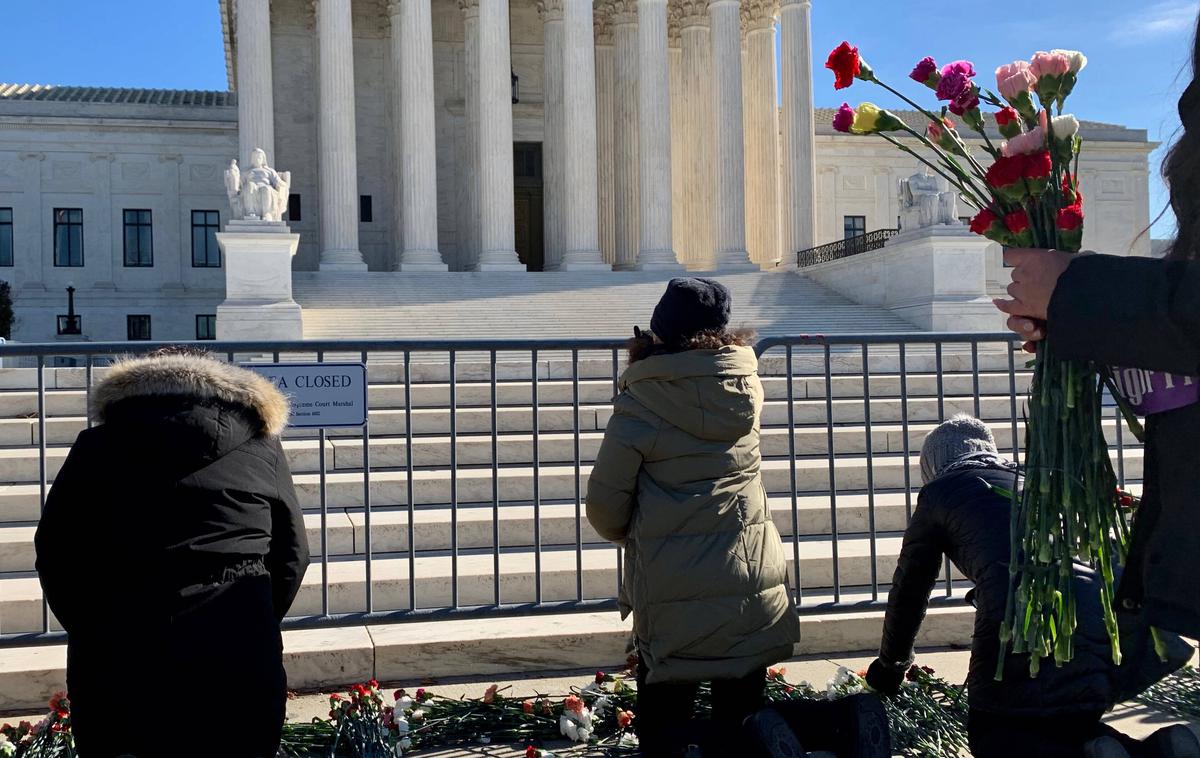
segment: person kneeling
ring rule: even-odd
[[[1007,598],[1009,579],[1011,497],[1000,493],[1019,487],[1017,466],[999,455],[989,428],[979,420],[961,414],[938,426],[924,441],[920,462],[923,485],[905,535],[889,595],[879,656],[867,670],[867,683],[878,692],[897,692],[913,659],[913,646],[945,555],[976,586],[968,595],[976,610],[967,686],[969,707],[968,730],[971,752],[977,758],[1018,755],[1051,757],[1126,758],[1132,755],[1200,758],[1200,744],[1185,726],[1166,727],[1141,744],[1102,724],[1101,716],[1116,703],[1129,698],[1185,663],[1193,650],[1178,637],[1170,637],[1171,661],[1162,664],[1154,652],[1147,627],[1134,618],[1122,618],[1123,665],[1114,665],[1100,601],[1100,578],[1086,566],[1075,563],[1075,593],[1077,600],[1076,652],[1072,660],[1060,667],[1045,662],[1036,678],[1030,678],[1028,656],[1006,653],[1002,681],[995,678],[1001,651],[999,633]]]
[[[701,279],[675,279],[654,311],[651,335],[636,331],[630,347],[630,361],[587,486],[587,518],[601,537],[624,546],[624,578],[620,598],[622,618],[631,614],[639,656],[637,725],[644,755],[658,757],[682,754],[691,742],[705,742],[688,730],[700,681],[712,681],[713,722],[721,737],[735,737],[745,719],[765,705],[766,667],[790,656],[801,631],[788,580],[782,540],[771,519],[760,472],[759,421],[763,398],[756,355],[743,336],[729,330],[730,294],[720,283]],[[732,755],[728,746],[710,754]]]

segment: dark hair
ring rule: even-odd
[[[1196,34],[1193,40],[1192,67],[1192,82],[1179,100],[1179,114],[1184,127],[1181,135],[1172,147],[1163,162],[1162,175],[1168,187],[1170,205],[1177,219],[1177,235],[1172,243],[1167,258],[1174,260],[1193,260],[1200,257],[1200,82],[1196,78],[1200,73],[1200,19],[1198,19]]]
[[[755,334],[752,330],[742,329],[716,329],[701,331],[685,339],[681,344],[669,347],[655,338],[650,331],[640,331],[627,344],[629,363],[631,364],[655,355],[670,354],[695,350],[713,350],[728,346],[748,346],[753,342]]]

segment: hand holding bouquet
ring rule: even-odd
[[[934,92],[941,105],[936,112],[925,108],[879,79],[855,48],[845,41],[830,54],[826,65],[836,76],[835,88],[844,89],[859,80],[879,85],[916,109],[927,123],[916,129],[897,115],[866,101],[855,108],[843,103],[833,121],[834,128],[845,133],[878,135],[941,175],[976,212],[970,230],[1008,247],[1052,249],[1072,253],[1080,250],[1084,222],[1083,199],[1077,179],[1081,143],[1079,121],[1062,109],[1087,61],[1082,52],[1059,50],[1037,53],[1028,61],[1018,60],[995,70],[996,93],[977,84],[975,66],[964,59],[939,67],[931,57],[918,62],[908,77]],[[1025,487],[1020,495],[1013,493],[1010,593],[1000,636],[1017,653],[1029,653],[1031,674],[1036,676],[1043,658],[1052,655],[1058,664],[1072,659],[1075,607],[1071,580],[1073,559],[1088,563],[1103,576],[1102,601],[1114,662],[1121,662],[1117,623],[1113,607],[1113,568],[1124,556],[1129,527],[1115,497],[1116,483],[1102,427],[1102,394],[1111,381],[1107,367],[1058,358],[1052,340],[1038,343],[1026,425]],[[951,113],[974,133],[973,144],[966,142]],[[994,141],[981,107],[993,108],[990,117],[1000,138]]]

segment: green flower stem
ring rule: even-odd
[[[968,203],[979,210],[989,207],[990,203],[982,201],[942,168],[886,133],[880,132],[878,135],[902,151],[909,154],[922,163],[928,166],[958,189]]]

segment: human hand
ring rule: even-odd
[[[1044,339],[1046,332],[1045,323],[1050,301],[1059,278],[1071,263],[1074,255],[1061,251],[1024,248],[1005,249],[1004,262],[1012,267],[1012,282],[1006,290],[1012,299],[997,299],[993,301],[998,309],[1010,316],[1007,322],[1008,328],[1027,340],[1024,348],[1032,353],[1036,342]]]
[[[868,668],[865,679],[869,687],[879,693],[891,695],[898,693],[903,683],[908,666],[902,665],[890,664],[878,657]]]

